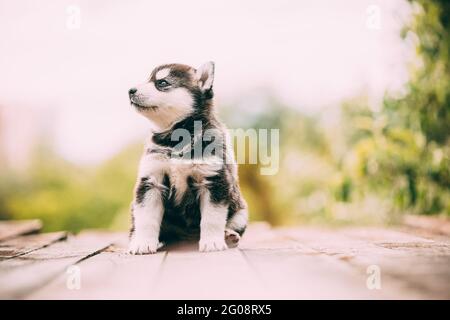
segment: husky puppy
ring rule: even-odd
[[[129,90],[129,98],[132,106],[142,115],[150,120],[154,128],[146,143],[140,163],[132,208],[132,224],[130,235],[129,252],[133,254],[155,253],[161,245],[181,240],[199,240],[199,251],[219,251],[237,245],[246,227],[248,219],[247,206],[239,188],[236,164],[226,128],[218,119],[214,111],[213,94],[214,63],[208,62],[197,69],[183,64],[172,64],[162,65],[154,69],[148,81]]]

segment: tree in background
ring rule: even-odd
[[[353,190],[360,192],[375,192],[385,197],[391,198],[396,209],[424,214],[450,213],[450,98],[450,2],[443,0],[411,0],[414,10],[413,21],[403,29],[403,36],[417,39],[417,54],[420,62],[412,68],[406,94],[398,99],[387,95],[380,112],[374,112],[364,103],[347,103],[343,105],[343,120],[351,156],[346,161],[346,174],[352,177]]]

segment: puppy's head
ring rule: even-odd
[[[190,114],[197,108],[202,108],[213,96],[214,62],[207,62],[197,69],[181,64],[173,64],[161,65],[153,70],[148,81],[130,89],[129,94],[130,101],[137,111],[152,121],[160,127],[166,127]]]

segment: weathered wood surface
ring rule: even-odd
[[[0,299],[9,299],[24,298],[35,290],[44,286],[52,280],[58,275],[65,272],[68,267],[84,260],[100,252],[108,247],[111,243],[111,237],[104,237],[97,235],[86,234],[77,237],[61,238],[61,241],[55,242],[50,246],[46,246],[41,248],[14,258],[0,261]]]
[[[81,279],[81,284],[80,289],[72,288],[68,288],[67,283],[70,275],[66,273],[62,273],[51,283],[28,296],[31,299],[137,299],[150,298],[154,297],[154,287],[163,262],[167,253],[163,251],[152,255],[130,255],[126,253],[127,235],[122,235],[112,240],[114,244],[101,253],[79,263]]]
[[[424,230],[431,231],[435,233],[447,236],[450,236],[450,221],[447,219],[441,217],[441,218],[423,216],[413,215],[405,215],[403,219],[403,223],[407,226]]]
[[[23,236],[0,242],[0,261],[20,256],[50,245],[55,242],[65,239],[67,236],[67,232],[52,232],[54,233],[36,234]]]
[[[335,229],[306,227],[273,229],[264,224],[255,224],[250,226],[239,247],[221,252],[207,253],[198,253],[196,244],[182,244],[162,249],[155,255],[132,256],[126,253],[127,234],[106,233],[83,233],[16,258],[0,261],[0,298],[53,299],[261,299],[409,299],[450,299],[450,238],[441,236],[412,234],[398,229],[370,228],[343,228]],[[380,270],[380,289],[370,289],[367,284],[373,265]],[[79,286],[70,285],[74,274],[66,270],[74,264]]]
[[[24,220],[20,221],[0,221],[0,241],[4,241],[19,235],[29,234],[37,232],[42,228],[42,224],[40,220]]]

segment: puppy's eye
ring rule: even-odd
[[[159,80],[156,81],[156,86],[160,88],[164,88],[170,86],[170,83],[167,81],[163,79]]]

